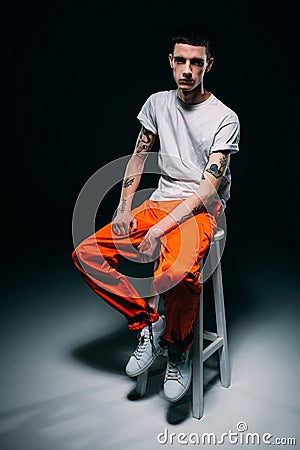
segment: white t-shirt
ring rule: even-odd
[[[156,92],[147,99],[137,117],[142,125],[154,134],[159,136],[160,146],[158,157],[158,163],[161,173],[157,189],[152,194],[150,199],[154,201],[181,199],[186,198],[198,189],[203,173],[211,153],[222,150],[235,154],[238,150],[240,128],[237,114],[211,94],[207,100],[199,104],[189,105],[181,101],[177,94],[177,90]],[[224,206],[230,195],[231,178],[229,164],[222,179],[218,194],[224,204]]]

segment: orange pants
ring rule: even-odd
[[[140,330],[151,322],[155,322],[159,316],[155,308],[151,307],[129,280],[127,276],[117,271],[118,264],[125,258],[138,262],[140,254],[137,247],[143,239],[150,227],[157,223],[177,206],[183,200],[165,201],[155,202],[147,199],[143,204],[132,211],[133,216],[137,218],[138,224],[137,230],[132,232],[128,235],[118,236],[112,232],[110,223],[102,228],[79,244],[72,254],[73,260],[76,266],[85,280],[95,293],[101,297],[114,308],[123,314],[127,320],[129,329]],[[182,352],[191,346],[192,340],[192,329],[196,316],[199,304],[200,292],[200,262],[208,250],[216,222],[213,216],[205,211],[189,219],[166,234],[163,240],[162,249],[152,281],[154,291],[159,293],[163,299],[167,322],[166,332],[163,339],[167,343],[176,344]]]

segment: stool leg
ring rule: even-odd
[[[201,419],[203,415],[204,406],[203,389],[203,284],[201,289],[199,308],[196,320],[194,326],[194,338],[192,358],[192,371],[193,369],[192,378],[192,412],[193,418],[197,419]]]
[[[147,384],[148,378],[148,370],[147,370],[141,374],[137,377],[136,386],[135,390],[137,395],[140,397],[143,397],[146,391]]]
[[[215,256],[219,262],[215,271],[213,275],[213,285],[215,305],[216,315],[217,334],[223,338],[223,345],[219,351],[220,365],[220,372],[221,384],[225,387],[229,387],[231,383],[230,365],[229,360],[228,346],[226,324],[225,311],[224,298],[221,266],[220,245],[218,241],[214,243],[215,250]]]
[[[149,369],[147,370],[137,377],[136,386],[135,390],[137,395],[140,397],[143,397],[146,391],[148,378],[148,373]],[[149,301],[150,306],[154,307],[158,310],[159,300],[159,295],[151,289]],[[155,261],[155,267],[157,267],[157,261]]]

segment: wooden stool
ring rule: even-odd
[[[203,416],[204,405],[203,390],[204,381],[203,376],[204,362],[218,351],[219,361],[220,381],[223,387],[229,388],[231,382],[227,335],[223,288],[221,265],[221,255],[220,242],[225,238],[225,233],[223,229],[218,227],[215,232],[205,262],[205,266],[209,265],[212,270],[213,293],[216,319],[216,332],[205,331],[203,325],[203,311],[204,289],[203,282],[205,282],[203,275],[203,260],[201,266],[201,282],[202,288],[200,298],[198,315],[194,325],[194,337],[192,359],[192,414],[194,418],[199,419]],[[141,397],[145,394],[148,377],[148,370],[137,377],[136,390],[136,394]],[[211,342],[204,348],[203,343],[204,339]]]

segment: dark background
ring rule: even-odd
[[[209,420],[198,424],[225,431],[232,428],[237,419],[246,419],[252,431],[273,431],[282,436],[295,436],[299,419],[298,395],[299,351],[299,243],[298,233],[299,125],[298,102],[299,77],[298,20],[295,1],[223,1],[81,2],[27,0],[2,3],[0,14],[1,201],[1,310],[0,337],[1,369],[1,448],[9,450],[69,448],[77,437],[93,443],[89,448],[114,448],[108,435],[111,429],[120,448],[155,439],[153,429],[165,423],[182,423],[189,415],[173,409],[163,411],[148,407],[148,399],[138,415],[128,402],[127,392],[131,387],[123,369],[136,342],[136,336],[127,331],[124,319],[98,298],[83,282],[72,263],[72,214],[78,195],[89,178],[107,163],[132,152],[140,126],[135,116],[147,97],[156,91],[175,88],[167,58],[171,33],[180,23],[199,20],[213,33],[215,65],[206,78],[206,87],[237,112],[241,125],[240,153],[231,157],[232,191],[226,212],[227,238],[222,266],[230,349],[234,370],[233,389],[229,394],[229,404],[218,403],[222,411],[207,403],[204,410]],[[99,226],[110,220],[119,199],[119,186],[115,186],[100,205],[97,221]],[[141,185],[153,187],[153,178],[147,175]],[[154,402],[162,387],[159,381],[152,393]],[[210,304],[205,286],[205,308]],[[100,446],[107,435],[109,446]],[[90,404],[90,395],[97,403]]]
[[[9,2],[1,10],[1,102],[2,118],[1,143],[2,153],[1,176],[3,184],[1,200],[2,220],[2,260],[5,274],[20,273],[32,264],[42,266],[44,261],[62,265],[71,264],[70,254],[73,247],[71,229],[73,208],[81,188],[94,172],[108,162],[132,152],[139,128],[136,115],[147,97],[154,91],[175,88],[168,64],[169,39],[172,32],[181,23],[200,20],[213,34],[215,63],[213,70],[206,78],[206,87],[238,113],[241,124],[240,153],[232,158],[231,166],[233,175],[232,194],[226,213],[229,237],[226,258],[231,258],[231,251],[246,263],[239,249],[254,257],[275,249],[276,257],[294,258],[298,191],[298,85],[297,14],[291,3],[259,1],[194,3],[170,2],[101,2],[74,3],[64,1],[47,3],[29,0],[25,2]],[[119,197],[119,189],[113,189],[100,205],[99,226],[110,220]]]

